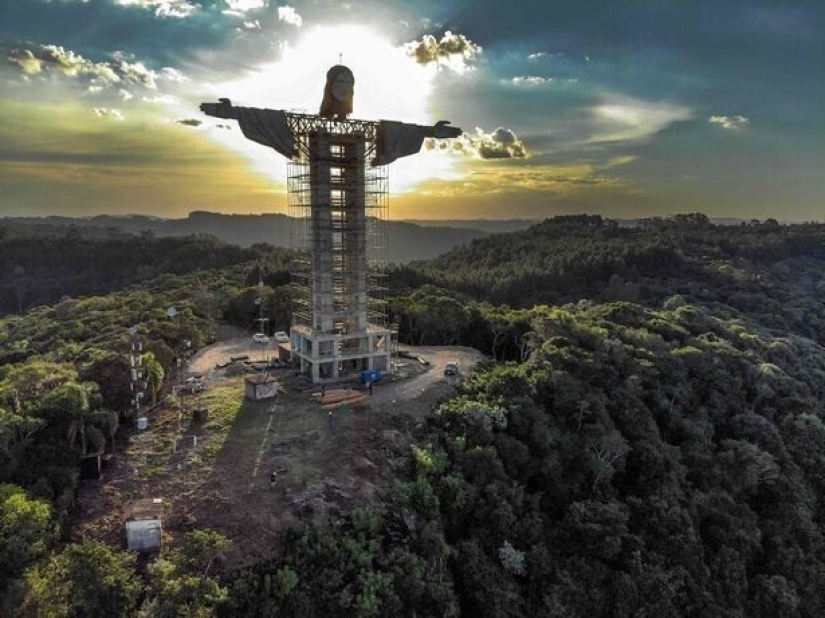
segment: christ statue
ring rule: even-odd
[[[221,98],[218,103],[202,103],[199,109],[208,115],[224,119],[237,119],[244,135],[249,139],[272,148],[289,159],[297,154],[295,138],[287,120],[288,112],[277,110],[234,106],[228,98]],[[377,122],[376,150],[372,165],[386,165],[399,158],[418,153],[426,137],[442,139],[459,137],[461,129],[450,126],[449,121],[440,121],[431,127],[394,121],[381,120]],[[342,65],[335,65],[329,69],[323,98],[318,117],[338,121],[345,121],[353,111],[354,77],[351,69]]]

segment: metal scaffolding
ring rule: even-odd
[[[292,281],[296,289],[296,302],[292,324],[303,327],[311,338],[320,335],[345,335],[388,325],[386,269],[388,246],[385,224],[388,213],[388,179],[386,167],[370,165],[375,153],[378,123],[358,120],[335,121],[303,114],[287,114],[288,122],[296,140],[298,154],[289,161],[287,183],[291,224],[291,247],[299,252],[292,269]]]

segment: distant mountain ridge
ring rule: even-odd
[[[138,234],[149,231],[160,237],[169,236],[184,236],[192,234],[211,234],[228,243],[246,247],[261,243],[282,247],[290,247],[290,217],[283,214],[226,214],[203,211],[192,211],[186,218],[169,219],[140,215],[117,216],[105,215],[83,218],[55,216],[43,217],[19,217],[0,219],[0,223],[23,225],[39,235],[65,232],[66,228],[73,227],[96,230],[100,235],[114,229],[129,234]],[[486,236],[488,232],[475,228],[425,225],[401,221],[387,221],[386,226],[389,244],[389,261],[400,264],[416,260],[428,260],[477,238]]]
[[[479,230],[489,234],[508,233],[525,229],[541,222],[543,219],[509,219],[503,220],[491,219],[423,220],[410,219],[402,221],[425,227],[472,229]]]

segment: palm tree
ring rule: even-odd
[[[94,448],[93,452],[101,452],[105,447],[106,437],[104,433],[92,423],[92,419],[96,413],[85,410],[68,425],[67,438],[70,444],[74,445],[79,439],[79,443],[81,456],[88,454],[90,446]]]
[[[146,352],[142,357],[142,362],[144,370],[144,374],[147,384],[147,388],[151,396],[152,404],[155,405],[160,394],[165,376],[165,372],[163,367],[158,361],[153,352]]]

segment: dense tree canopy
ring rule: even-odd
[[[0,315],[13,312],[21,313],[28,307],[54,303],[64,296],[103,294],[121,289],[133,283],[150,280],[162,274],[181,274],[194,271],[212,269],[248,261],[257,258],[257,252],[226,244],[214,237],[205,235],[180,238],[155,238],[151,235],[133,235],[114,233],[108,238],[85,237],[80,230],[71,230],[67,233],[45,236],[14,236],[0,237]]]
[[[596,216],[558,217],[522,232],[477,240],[436,260],[394,269],[390,309],[404,341],[427,345],[470,344],[491,359],[463,380],[458,396],[440,404],[418,435],[395,485],[371,508],[357,504],[341,524],[295,529],[284,535],[275,559],[230,574],[217,569],[227,541],[215,532],[199,531],[136,576],[133,559],[95,542],[54,548],[55,532],[71,508],[78,460],[113,438],[129,398],[125,357],[136,324],[156,391],[176,357],[207,342],[218,319],[249,328],[260,315],[278,329],[289,324],[288,252],[255,246],[250,257],[216,245],[212,239],[192,239],[135,261],[181,275],[134,270],[116,285],[144,281],[104,296],[90,296],[86,280],[65,284],[71,297],[0,320],[0,511],[0,597],[16,600],[31,615],[258,616],[825,616],[825,234],[824,225],[781,226],[774,221],[722,227],[694,213],[626,228]],[[213,271],[163,265],[187,243],[217,252]],[[14,286],[25,280],[30,263],[7,262],[5,285],[20,309]],[[62,239],[68,252],[86,251],[89,238]],[[0,241],[0,257],[21,249],[8,237]],[[142,250],[161,247],[146,236]]]

